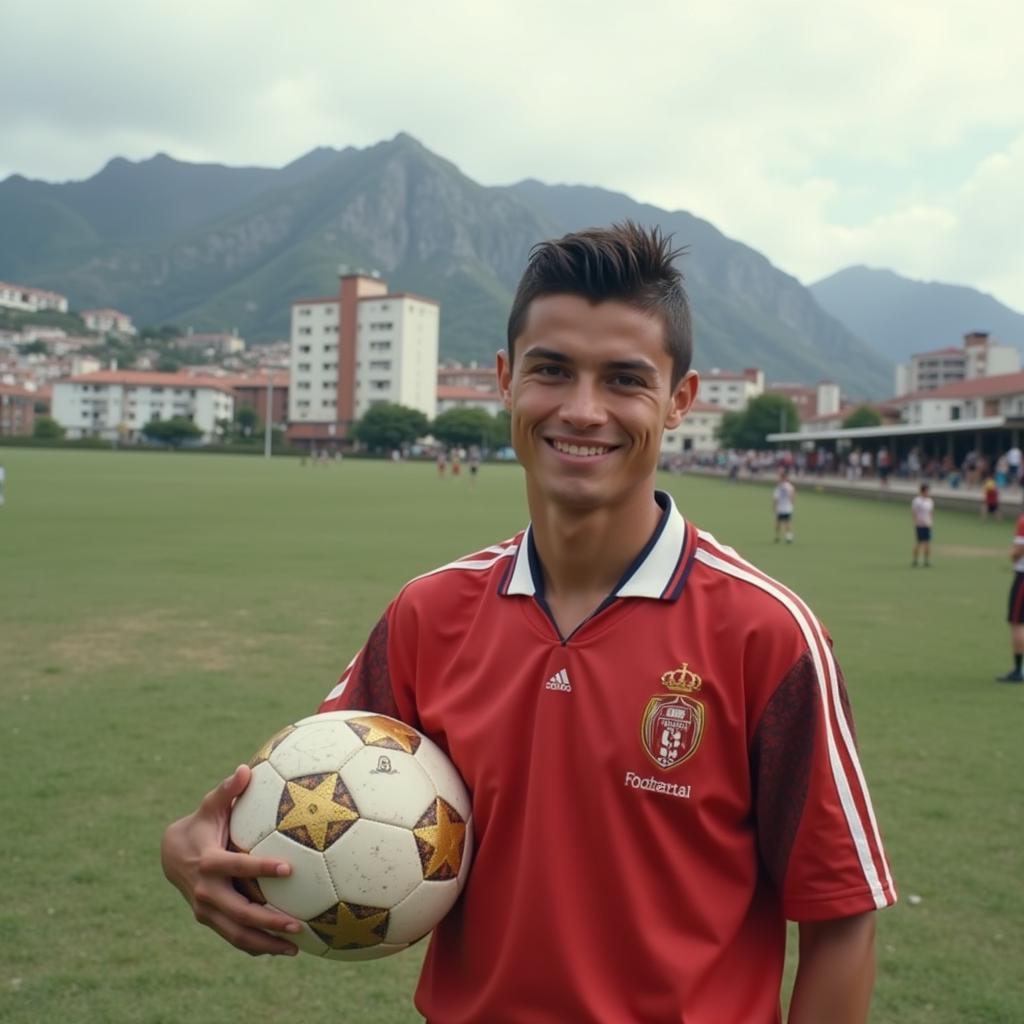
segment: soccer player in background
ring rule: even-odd
[[[1021,665],[1024,660],[1024,513],[1017,520],[1014,541],[1010,553],[1010,558],[1014,568],[1014,577],[1009,596],[1008,621],[1010,626],[1014,668],[1004,675],[997,677],[997,681],[1005,683],[1024,683],[1024,672]]]
[[[789,479],[787,470],[782,469],[779,474],[778,482],[773,491],[773,507],[775,518],[775,541],[777,544],[783,535],[787,543],[792,543],[794,536],[792,525],[792,519],[795,508],[795,487]]]
[[[395,598],[320,709],[365,709],[402,718],[446,749],[471,790],[478,848],[462,898],[432,935],[416,995],[417,1009],[433,1024],[769,1024],[778,1022],[787,919],[800,922],[799,962],[789,1016],[791,1024],[863,1024],[874,979],[874,911],[895,902],[895,891],[858,760],[844,683],[825,630],[800,598],[683,517],[672,498],[654,487],[662,432],[678,425],[698,395],[688,303],[669,242],[658,233],[629,224],[569,235],[534,248],[508,318],[508,351],[498,354],[498,377],[525,483],[531,523],[518,535],[411,581]],[[230,807],[250,779],[244,765],[204,798],[198,810],[167,828],[162,848],[164,869],[203,923],[249,954],[290,954],[296,948],[275,932],[297,931],[298,923],[235,892],[230,878],[288,874],[288,865],[224,849]]]
[[[930,489],[928,483],[922,483],[919,488],[919,494],[911,501],[911,510],[915,531],[915,542],[912,554],[912,567],[917,567],[922,557],[924,567],[930,567],[930,549],[934,510],[934,500],[930,495]]]

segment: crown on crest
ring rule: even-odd
[[[694,672],[688,669],[688,663],[683,663],[681,667],[661,675],[661,683],[669,689],[676,692],[694,692],[701,688],[701,677]]]

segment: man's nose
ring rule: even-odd
[[[561,409],[561,419],[576,429],[586,429],[603,424],[608,417],[597,382],[582,377],[577,379],[567,395]]]

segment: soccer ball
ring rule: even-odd
[[[400,951],[429,933],[453,905],[464,885],[472,854],[471,797],[453,765],[440,748],[412,727],[387,716],[359,711],[339,711],[310,716],[278,732],[252,757],[252,780],[233,807],[229,832],[231,848],[263,857],[279,858],[291,864],[291,876],[235,880],[236,887],[251,900],[271,905],[303,922],[302,932],[288,937],[304,952],[335,960],[372,960]]]

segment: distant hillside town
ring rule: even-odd
[[[216,442],[246,409],[249,424],[270,422],[295,447],[325,451],[351,448],[354,425],[374,406],[385,403],[420,411],[428,421],[453,409],[479,409],[494,417],[504,408],[492,367],[439,360],[440,303],[434,298],[391,290],[378,273],[341,267],[335,294],[292,299],[289,340],[249,347],[237,331],[195,332],[187,328],[137,328],[129,317],[114,308],[71,311],[66,296],[31,286],[0,281],[0,365],[0,437],[33,435],[39,419],[47,416],[68,439],[94,437],[125,444],[139,441],[149,423],[180,418],[195,424],[197,443]],[[871,405],[876,423],[886,427],[940,429],[945,423],[961,427],[996,416],[1024,417],[1024,377],[1017,348],[1000,344],[981,331],[970,331],[959,345],[924,350],[896,368],[893,397]],[[810,442],[841,432],[859,403],[846,400],[835,380],[767,382],[763,369],[748,366],[736,371],[715,368],[703,373],[699,400],[678,428],[665,434],[662,453],[672,458],[718,451],[724,417],[743,412],[761,395],[779,395],[791,402],[800,425],[794,437]]]

